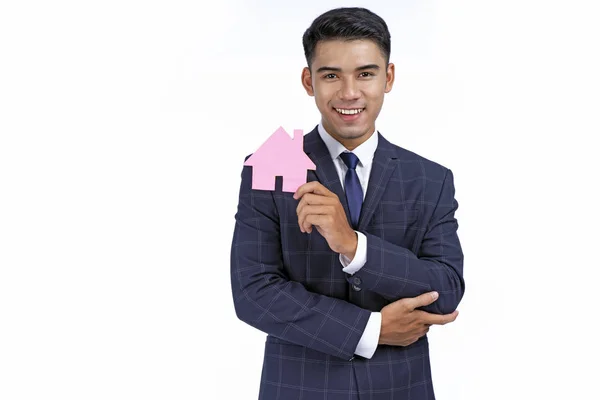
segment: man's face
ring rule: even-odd
[[[385,94],[391,90],[394,79],[394,64],[386,65],[386,61],[378,46],[372,40],[355,40],[351,41],[331,40],[317,43],[310,71],[306,66],[302,72],[302,83],[308,94],[315,97],[316,104],[322,116],[324,129],[346,147],[351,150],[369,138],[375,129],[375,121],[381,109]]]

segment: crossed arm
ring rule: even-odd
[[[245,166],[243,173],[231,253],[231,282],[235,308],[238,318],[264,332],[294,343],[345,359],[351,359],[371,313],[348,302],[308,291],[300,283],[289,280],[283,269],[277,210],[271,192],[251,190],[251,169]],[[376,236],[367,234],[367,262],[355,275],[363,278],[363,288],[374,291],[392,300],[423,294],[431,289],[439,292],[443,304],[429,305],[431,312],[440,314],[447,310],[453,311],[460,300],[464,289],[462,277],[462,255],[456,234],[454,191],[451,174],[447,174],[439,201],[424,239],[419,258],[408,250],[382,240]]]

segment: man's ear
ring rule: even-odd
[[[302,84],[306,91],[309,96],[314,96],[314,92],[312,84],[312,78],[309,67],[304,67],[302,71],[301,78]]]
[[[392,89],[394,83],[395,77],[395,67],[393,63],[389,63],[386,70],[386,80],[385,93],[389,93]]]

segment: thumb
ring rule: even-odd
[[[411,304],[413,309],[420,307],[426,306],[431,304],[438,299],[439,295],[437,292],[433,291],[431,292],[425,293],[416,297],[412,298]]]

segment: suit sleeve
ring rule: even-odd
[[[374,291],[389,300],[394,301],[401,298],[414,297],[430,291],[438,291],[439,299],[422,310],[438,314],[446,314],[454,311],[463,297],[465,286],[463,275],[463,254],[457,233],[458,225],[454,215],[458,207],[455,195],[452,171],[447,170],[443,182],[440,195],[428,225],[419,251],[416,255],[407,249],[384,240],[372,234],[366,233],[367,241],[367,261],[354,275],[347,278],[354,283],[358,277],[363,289]]]
[[[235,310],[239,319],[264,332],[287,341],[347,360],[352,358],[369,319],[371,312],[344,301],[308,291],[301,283],[290,280],[283,266],[278,212],[274,201],[273,192],[251,189],[251,167],[245,166],[243,170],[231,250],[231,284]]]

